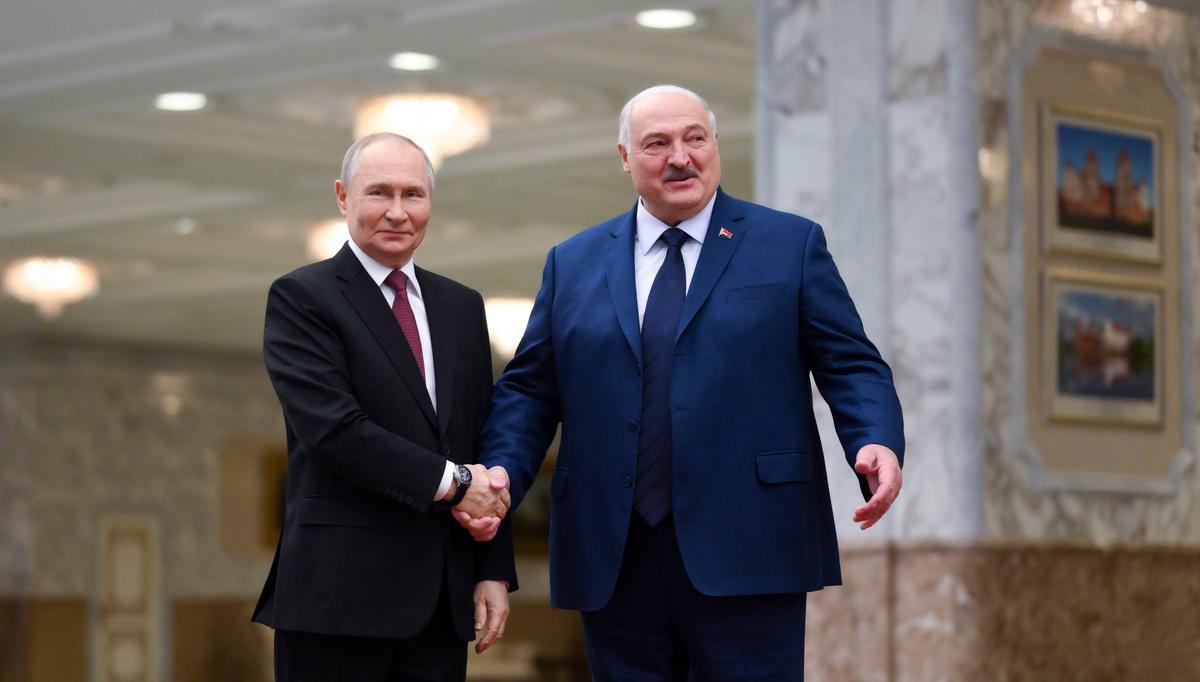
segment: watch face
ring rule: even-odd
[[[459,483],[465,485],[471,483],[472,477],[470,470],[464,466],[460,465],[455,468],[455,476]]]

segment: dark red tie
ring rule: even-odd
[[[393,313],[407,340],[416,362],[418,368],[423,379],[425,374],[422,349],[419,331],[408,297],[407,288],[408,277],[402,271],[394,270],[383,281],[396,292],[392,307]]]

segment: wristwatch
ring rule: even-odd
[[[453,472],[453,476],[457,483],[457,488],[452,498],[448,500],[448,505],[452,507],[458,504],[465,496],[469,488],[472,481],[472,473],[466,466],[459,464],[454,467]]]

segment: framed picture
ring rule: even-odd
[[[1162,259],[1162,248],[1160,132],[1152,122],[1111,114],[1087,113],[1062,107],[1047,106],[1042,113],[1043,125],[1040,151],[1043,165],[1042,220],[1049,248],[1100,256],[1156,262]]]
[[[1046,368],[1043,378],[1050,419],[1159,427],[1163,423],[1164,369],[1163,290],[1154,281],[1053,269],[1046,274]]]

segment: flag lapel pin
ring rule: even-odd
[[[731,231],[724,227],[719,228],[719,236],[726,239],[731,239],[733,235]]]

